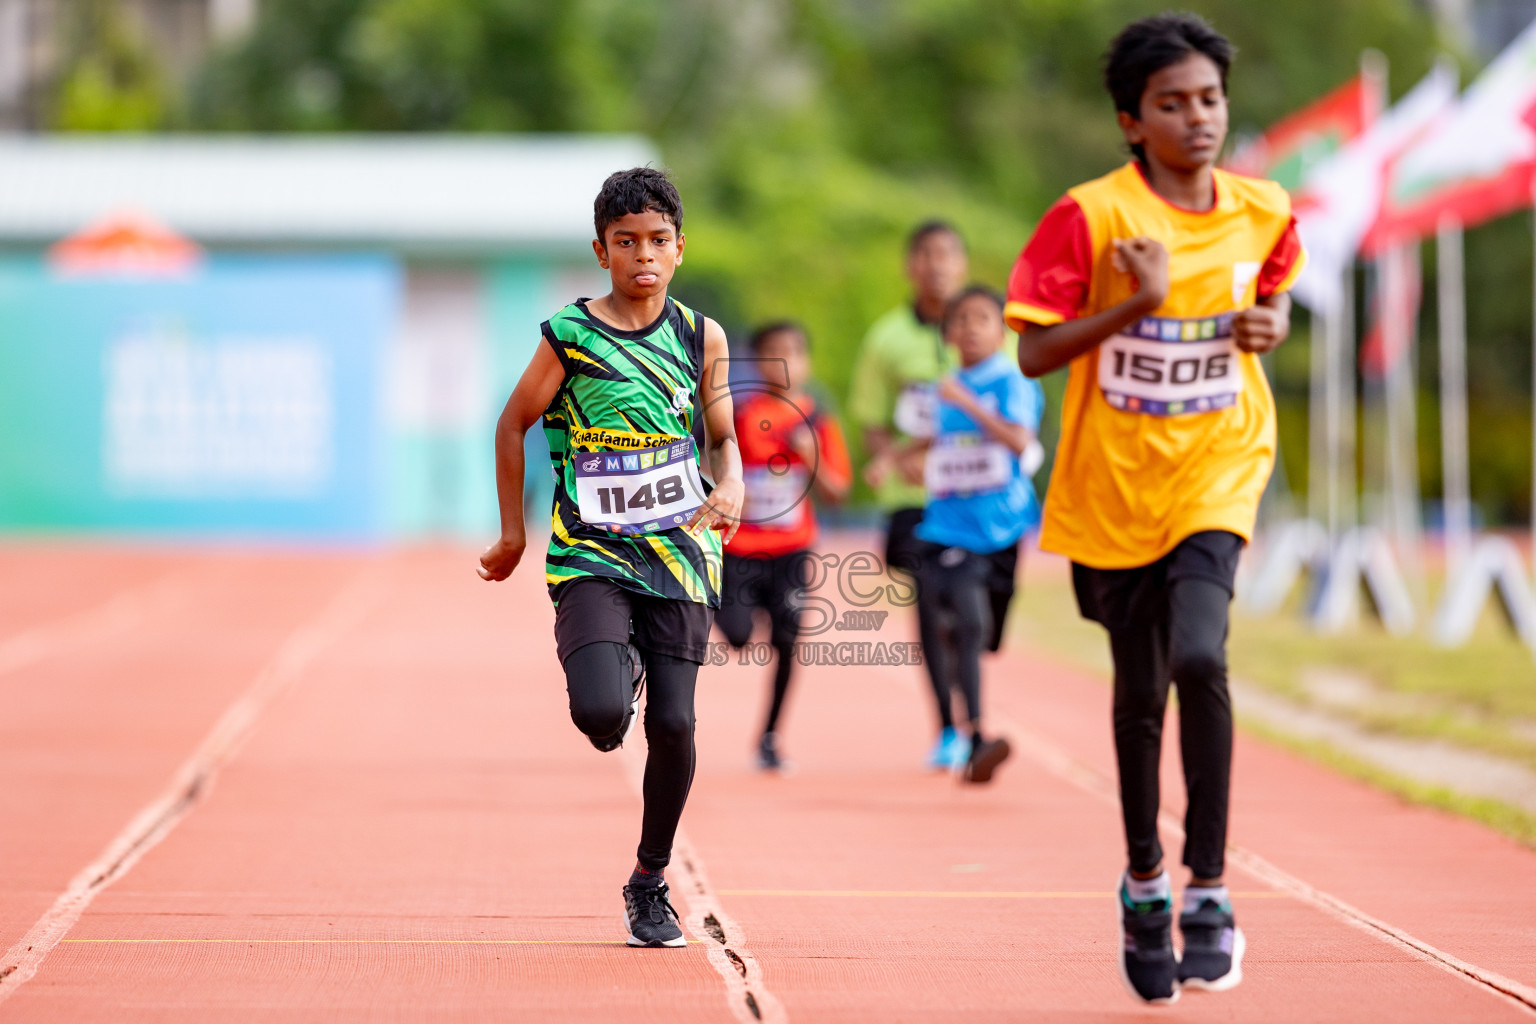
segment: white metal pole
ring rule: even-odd
[[[1385,531],[1390,528],[1392,492],[1391,430],[1394,425],[1390,402],[1387,365],[1368,367],[1363,364],[1364,345],[1360,349],[1361,360],[1354,362],[1360,383],[1359,392],[1360,402],[1358,451],[1361,473],[1361,523]],[[1372,315],[1375,322],[1366,328],[1379,333],[1383,353],[1390,351],[1395,339],[1390,321],[1392,316],[1393,282],[1392,250],[1386,250],[1378,254],[1369,265],[1374,282]]]
[[[1356,383],[1357,348],[1355,334],[1355,272],[1352,260],[1345,269],[1339,315],[1337,376],[1339,471],[1339,512],[1341,530],[1348,531],[1358,524],[1357,449],[1357,418]]]
[[[1308,415],[1309,438],[1308,481],[1308,514],[1314,522],[1331,528],[1329,487],[1331,479],[1330,470],[1329,420],[1330,416],[1329,372],[1331,347],[1332,316],[1313,313],[1310,317],[1310,377]]]
[[[1381,305],[1380,332],[1385,363],[1382,367],[1385,426],[1382,441],[1384,461],[1383,511],[1382,522],[1391,537],[1400,546],[1405,543],[1403,496],[1405,477],[1403,434],[1405,428],[1403,370],[1408,361],[1407,330],[1403,308],[1403,302],[1408,284],[1405,272],[1405,247],[1393,246],[1382,253],[1379,260]]]
[[[1463,229],[1458,220],[1448,214],[1440,222],[1437,233],[1439,318],[1440,392],[1444,530],[1447,577],[1454,575],[1465,562],[1471,546],[1471,517],[1468,460],[1466,371],[1465,363],[1466,337],[1463,250]]]
[[[1341,410],[1340,385],[1338,367],[1341,346],[1343,298],[1329,307],[1324,315],[1325,368],[1323,421],[1325,464],[1325,511],[1324,524],[1327,529],[1331,548],[1337,543],[1341,530],[1342,519],[1341,512],[1342,487],[1340,482],[1341,464]]]
[[[1401,323],[1403,348],[1392,378],[1392,407],[1397,410],[1398,428],[1394,447],[1398,476],[1395,497],[1395,529],[1403,549],[1401,553],[1413,588],[1423,598],[1422,555],[1421,494],[1417,445],[1418,336],[1417,323],[1422,293],[1422,272],[1419,242],[1409,242],[1398,251],[1399,284],[1414,301],[1402,305],[1398,313]]]

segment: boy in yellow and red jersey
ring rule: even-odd
[[[1114,728],[1129,866],[1119,886],[1121,979],[1143,1001],[1172,1002],[1182,988],[1227,989],[1239,983],[1244,942],[1222,880],[1233,731],[1224,654],[1233,577],[1275,457],[1275,405],[1257,356],[1282,342],[1289,330],[1289,290],[1304,262],[1287,195],[1279,186],[1215,169],[1227,128],[1226,78],[1233,50],[1225,38],[1194,15],[1163,15],[1132,23],[1111,44],[1104,75],[1134,160],[1114,172],[1072,189],[1045,214],[1011,274],[1006,318],[1020,333],[1019,366],[1033,377],[1070,364],[1059,445],[1044,511],[1041,547],[1070,557],[1080,612],[1107,628],[1114,662]],[[1181,751],[1188,798],[1184,863],[1192,870],[1180,916],[1184,955],[1175,957],[1171,937],[1173,901],[1157,833],[1161,732],[1170,681],[1179,687]]]
[[[733,389],[746,495],[740,527],[724,551],[721,604],[714,620],[732,645],[740,649],[751,639],[755,608],[767,611],[776,661],[769,707],[759,745],[758,762],[761,769],[772,772],[785,767],[778,750],[777,727],[794,668],[794,647],[802,626],[797,598],[815,577],[814,566],[808,565],[818,529],[811,498],[842,501],[851,485],[851,466],[844,436],[837,419],[807,391],[810,369],[808,337],[803,327],[789,320],[761,326],[750,339],[759,379]]]

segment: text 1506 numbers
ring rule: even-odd
[[[1214,353],[1205,358],[1191,357],[1168,360],[1162,357],[1143,353],[1130,353],[1116,348],[1113,352],[1114,363],[1113,374],[1117,377],[1126,377],[1128,368],[1130,379],[1147,384],[1190,384],[1202,380],[1213,380],[1227,377],[1231,370],[1231,352]]]

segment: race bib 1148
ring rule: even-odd
[[[1147,317],[1100,344],[1098,382],[1105,399],[1115,408],[1130,412],[1164,416],[1204,413],[1234,406],[1243,389],[1242,368],[1232,338],[1233,313],[1214,317],[1190,319]]]
[[[705,500],[693,438],[687,437],[666,445],[633,451],[575,452],[573,456],[578,507],[583,522],[617,533],[630,534],[653,533],[685,525]]]

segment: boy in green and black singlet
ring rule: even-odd
[[[540,419],[548,439],[556,485],[545,576],[556,609],[555,642],[565,673],[572,720],[600,751],[619,747],[635,718],[644,679],[650,682],[644,726],[649,750],[644,777],[644,808],[637,864],[623,893],[630,946],[684,946],[685,942],[662,877],[694,771],[694,689],[698,667],[705,659],[713,609],[719,605],[720,530],[730,537],[740,520],[743,486],[729,393],[723,386],[701,403],[713,490],[702,482],[694,429],[695,397],[712,380],[726,381],[727,342],[722,328],[667,296],[667,287],[683,255],[682,203],[672,183],[658,170],[639,168],[610,175],[596,199],[594,252],[613,282],[609,295],[568,305],[542,325],[543,339],[497,424],[496,461],[502,535],[481,557],[480,575],[487,580],[506,580],[522,557],[526,542],[523,518],[524,436]]]

